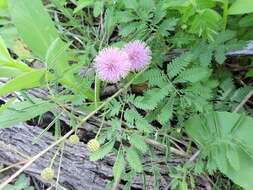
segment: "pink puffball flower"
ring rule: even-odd
[[[111,83],[115,83],[119,81],[121,79],[127,76],[128,72],[130,71],[131,63],[129,62],[128,55],[123,51],[118,48],[110,47],[99,52],[99,53],[95,59],[95,68],[99,78],[104,81],[110,82]]]
[[[134,71],[138,71],[142,69],[147,65],[150,63],[151,58],[150,53],[151,55],[151,51],[150,48],[146,45],[147,44],[138,40],[136,40],[129,43],[124,46],[123,50],[128,54],[130,62],[131,62],[131,70]]]

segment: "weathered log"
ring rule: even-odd
[[[60,185],[70,190],[72,189],[77,190],[104,190],[107,183],[113,179],[112,168],[115,158],[113,155],[106,156],[103,160],[96,162],[89,161],[89,157],[90,153],[87,151],[85,143],[81,142],[76,145],[73,145],[66,141],[64,147],[63,155],[61,161],[61,165],[59,181]],[[36,144],[32,144],[33,139],[40,134],[42,130],[38,127],[19,124],[10,128],[0,129],[0,164],[9,165],[27,160],[23,157],[7,147],[5,145],[11,146],[22,153],[31,157],[49,146],[54,140],[52,134],[47,131],[44,135]],[[51,158],[52,158],[58,147],[56,147],[48,152],[24,171],[26,173],[37,178],[47,184],[48,182],[41,180],[40,173],[44,168],[49,166]],[[132,185],[132,189],[142,189],[142,184],[143,184],[141,176],[136,176],[136,177]],[[151,174],[147,174],[147,183],[148,189],[152,189],[153,180],[154,180]],[[59,155],[55,161],[54,168],[56,172],[59,167],[60,159]],[[165,184],[165,179],[161,178],[161,184]],[[54,184],[57,179],[55,178],[49,184]],[[166,169],[162,173],[167,174]],[[86,125],[91,125],[87,123]],[[19,168],[20,166],[15,167]]]
[[[228,57],[245,56],[252,56],[253,54],[253,41],[248,41],[246,47],[244,47],[244,48],[240,50],[230,51],[226,53],[227,58]],[[173,49],[173,50],[167,53],[166,56],[165,60],[168,61],[170,61],[174,59],[184,53],[187,52],[187,49],[181,50],[183,49],[177,50],[179,49]]]
[[[231,51],[226,53],[227,56],[234,56],[232,57],[237,56],[248,56],[253,55],[253,41],[249,41],[247,44],[247,45],[244,49],[240,50]]]

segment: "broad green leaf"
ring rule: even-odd
[[[58,60],[60,60],[64,53],[66,53],[66,52],[68,48],[71,44],[73,42],[66,43],[62,43],[61,39],[60,38],[56,38],[50,45],[46,53],[45,59],[45,63],[46,61],[48,67],[51,68],[56,69],[55,66],[56,65]]]
[[[0,64],[2,66],[8,67],[12,67],[24,72],[29,72],[34,70],[36,69],[31,68],[26,65],[22,63],[16,62],[15,60],[11,60],[9,61],[1,61]]]
[[[9,98],[11,99],[7,99],[9,100],[4,104],[0,106],[0,114],[6,109],[10,106],[9,105],[13,103],[16,99],[17,98]]]
[[[130,141],[129,139],[131,145],[132,145],[142,152],[144,153],[148,151],[148,146],[145,142],[142,137],[136,134],[134,134],[130,137]]]
[[[7,0],[0,0],[0,9],[3,8],[8,8]]]
[[[125,165],[124,154],[121,150],[118,153],[118,155],[115,163],[113,167],[114,180],[117,181],[119,180],[121,176],[125,169]]]
[[[34,104],[29,101],[19,102],[14,102],[9,105],[8,106],[8,107],[3,110],[0,115],[0,128],[4,128],[9,127],[20,122],[23,122],[33,118],[44,113],[53,109],[58,105],[44,101],[36,99],[33,99]]]
[[[6,26],[0,28],[0,34],[4,40],[6,44],[7,47],[12,49],[15,45],[15,39],[16,41],[19,37],[18,38],[18,33],[16,28],[15,26],[11,24],[9,24],[5,25]],[[9,18],[9,17],[10,16],[6,17]]]
[[[14,23],[16,26],[19,34],[23,40],[28,46],[32,51],[33,53],[43,59],[45,59],[45,57],[49,48],[54,41],[59,38],[59,36],[53,22],[46,11],[42,4],[41,0],[34,0],[31,4],[31,0],[8,0],[9,10]],[[60,57],[55,64],[58,72],[62,72],[66,69],[67,65],[67,55],[65,54]],[[59,46],[64,46],[64,41],[59,42]]]
[[[186,131],[193,140],[197,143],[199,147],[205,154],[209,156],[208,163],[209,167],[215,168],[216,167],[233,181],[247,190],[251,190],[253,186],[253,180],[252,182],[253,174],[253,150],[252,146],[253,142],[253,132],[252,128],[253,118],[240,114],[235,113],[223,112],[213,112],[201,115],[197,115],[191,118],[185,122],[185,127]]]
[[[20,37],[16,28],[12,23],[13,22],[9,19],[11,15],[7,15],[6,18],[4,16],[3,19],[6,19],[6,23],[3,23],[4,20],[1,19],[1,12],[0,14],[0,23],[5,25],[3,26],[5,27],[0,28],[0,34],[3,38],[5,42],[7,47],[9,48],[22,59],[24,57],[30,57],[31,55],[31,53],[29,49],[26,45],[20,38]]]
[[[16,77],[24,73],[26,71],[23,71],[14,67],[2,66],[0,64],[0,77]]]
[[[19,39],[16,39],[14,42],[14,44],[12,48],[15,53],[21,58],[25,57],[29,57],[31,56],[31,52],[30,51],[27,47],[25,43],[23,43],[23,41]]]
[[[8,61],[12,60],[12,59],[9,54],[6,46],[4,41],[0,35],[0,65],[2,61]]]
[[[229,9],[229,14],[232,15],[241,14],[252,13],[253,11],[253,1],[251,0],[236,0]]]
[[[24,64],[18,62],[11,58],[5,45],[4,41],[0,35],[0,77],[15,77],[17,76],[33,70],[33,69],[29,67]]]
[[[239,170],[240,168],[240,162],[238,152],[234,146],[229,146],[228,148],[231,150],[227,151],[227,158],[232,168],[236,169],[234,170]]]
[[[84,8],[90,6],[94,4],[94,0],[80,0],[82,1],[78,1],[77,6],[74,10],[73,14],[74,13],[75,14],[82,10]]]
[[[104,157],[112,150],[115,142],[113,139],[112,141],[111,141],[107,143],[103,146],[97,151],[93,153],[92,154],[90,157],[91,162],[92,161],[96,161],[103,158]]]
[[[0,95],[2,95],[16,91],[20,90],[33,88],[41,85],[45,79],[46,70],[33,70],[33,71],[25,73],[8,82],[4,85],[0,87]],[[48,75],[48,79],[52,79],[52,75]]]
[[[138,154],[135,149],[136,148],[131,147],[127,149],[127,160],[130,166],[134,171],[138,172],[142,172],[143,170],[142,163],[140,158]]]

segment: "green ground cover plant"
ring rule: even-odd
[[[174,189],[178,190],[201,189],[198,179],[207,178],[212,189],[249,190],[253,188],[252,178],[253,174],[252,123],[253,106],[250,98],[253,93],[252,80],[253,73],[251,56],[237,57],[229,57],[228,52],[244,49],[252,39],[253,1],[249,0],[39,0],[0,0],[0,78],[7,80],[0,88],[0,96],[17,93],[22,97],[23,101],[17,101],[17,97],[8,98],[0,107],[0,129],[11,127],[17,123],[26,122],[36,117],[41,122],[45,113],[50,112],[54,114],[54,118],[39,136],[34,139],[34,145],[48,130],[52,131],[56,141],[44,150],[28,160],[25,165],[0,185],[0,189],[35,189],[25,184],[25,175],[20,175],[18,181],[12,185],[7,185],[44,154],[54,147],[62,147],[64,143],[78,144],[81,140],[78,135],[79,127],[92,118],[100,121],[100,125],[94,138],[90,139],[87,145],[91,161],[98,162],[111,153],[116,157],[112,168],[114,178],[103,188],[114,189],[120,187],[125,190],[131,189],[131,185],[136,176],[143,176],[143,189],[147,189],[145,175],[150,172],[154,178],[153,189]],[[59,151],[65,151],[59,148],[51,160],[50,165],[40,172],[44,180],[49,181],[57,177],[54,163]],[[70,129],[64,134],[60,121],[62,115],[67,116]],[[29,91],[35,88],[43,89],[48,95],[32,96]],[[180,165],[170,163],[175,153],[184,162]],[[103,89],[113,86],[118,90],[108,95],[103,95]],[[162,168],[166,168],[167,184],[161,184]]]

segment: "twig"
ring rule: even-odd
[[[115,190],[120,189],[118,187],[120,183],[121,179],[121,178],[117,181],[115,181],[111,190]]]
[[[59,167],[58,168],[57,179],[55,184],[56,190],[57,190],[59,185],[59,181],[61,169],[63,155],[64,149],[64,144],[63,142],[60,156]]]
[[[157,141],[146,138],[143,137],[144,141],[148,144],[156,147],[160,149],[166,149],[167,147],[167,146],[158,142]],[[182,151],[179,150],[172,147],[170,147],[170,151],[175,154],[185,157],[189,157],[189,156],[186,152]]]
[[[244,105],[251,97],[253,94],[253,88],[245,97],[241,102],[233,111],[233,113],[235,113],[239,111]]]
[[[242,48],[244,49],[232,51],[226,52],[226,56],[234,57],[237,56],[246,56],[253,55],[253,41],[248,41],[246,47]],[[187,49],[181,49],[179,50],[175,49],[166,54],[166,60],[169,61],[175,58],[188,51]]]
[[[3,145],[1,146],[12,151],[16,153],[22,157],[27,159],[28,160],[32,159],[31,158],[31,157],[18,150],[13,146],[8,144],[6,144],[2,141],[0,141],[0,146]],[[0,133],[1,135],[1,131]]]
[[[27,163],[29,160],[23,160],[25,161],[20,161],[22,162],[15,163],[0,170],[0,174],[1,173],[14,167]]]

